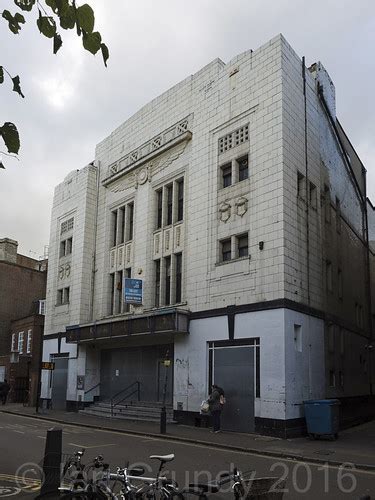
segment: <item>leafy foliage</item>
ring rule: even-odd
[[[102,41],[101,35],[98,31],[94,31],[95,21],[95,17],[93,9],[87,4],[77,7],[75,0],[13,0],[16,7],[25,12],[31,12],[36,5],[38,6],[39,16],[36,23],[40,33],[46,37],[53,40],[53,53],[56,54],[63,44],[62,38],[58,31],[58,22],[61,29],[65,30],[76,29],[77,36],[82,37],[82,43],[85,50],[95,55],[100,50],[102,55],[104,64],[106,67],[109,56],[109,52],[108,48]],[[18,154],[20,146],[20,141],[18,131],[15,125],[10,122],[5,122],[0,128],[0,134],[9,153]],[[17,34],[21,31],[22,25],[26,23],[24,16],[17,11],[14,15],[8,10],[4,10],[1,15],[4,20],[8,23],[8,28],[12,33]],[[6,69],[0,65],[0,84],[4,84],[4,75],[7,74],[13,83],[13,90],[23,98],[25,97],[21,89],[19,75],[12,77]],[[0,168],[5,168],[2,162],[0,160]]]

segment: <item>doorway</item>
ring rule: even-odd
[[[51,397],[52,403],[52,408],[59,410],[66,410],[67,390],[68,364],[69,360],[68,358],[54,358],[53,361],[55,363],[55,367],[52,373],[52,393]]]

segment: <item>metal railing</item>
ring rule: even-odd
[[[140,399],[140,381],[136,381],[131,384],[114,395],[111,399],[111,416],[113,416],[113,412],[115,407],[135,394],[137,394],[137,400],[139,403]],[[131,392],[127,392],[133,388],[135,388]]]
[[[86,400],[86,395],[99,387],[100,387],[101,383],[100,381],[99,383],[98,383],[86,391],[84,393],[84,400]],[[93,400],[94,402],[94,397],[96,396],[93,396]]]

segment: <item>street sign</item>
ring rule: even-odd
[[[124,299],[127,304],[142,305],[143,301],[143,280],[139,279],[125,278],[124,295]]]
[[[55,363],[53,362],[42,362],[42,366],[41,369],[48,370],[54,370],[55,368]]]

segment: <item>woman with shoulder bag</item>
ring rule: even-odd
[[[210,407],[210,412],[212,416],[213,429],[211,432],[217,433],[220,432],[221,422],[220,423],[221,417],[221,413],[223,406],[225,402],[224,391],[220,387],[215,384],[212,385],[212,390],[211,394],[208,399],[209,409]]]

